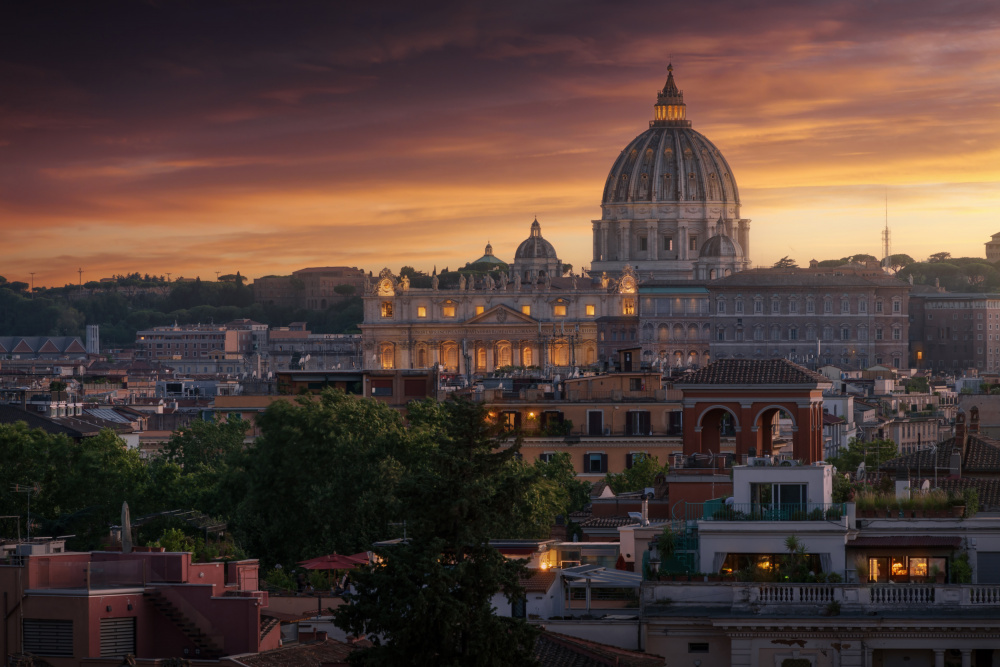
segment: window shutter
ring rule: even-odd
[[[651,423],[650,412],[646,411],[641,411],[639,414],[639,424],[640,434],[644,435],[651,434]]]
[[[603,453],[599,456],[601,456],[601,468],[600,472],[605,474],[608,470],[607,459],[607,454]]]
[[[631,469],[633,466],[633,454],[630,453],[626,455],[626,469]]]

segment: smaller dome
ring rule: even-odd
[[[708,239],[702,247],[698,257],[702,258],[743,258],[743,252],[738,243],[730,237],[722,233]]]
[[[522,242],[518,247],[515,253],[515,260],[534,259],[548,259],[557,260],[556,252],[553,246],[541,236],[540,225],[536,218],[532,224],[529,238]]]
[[[483,263],[497,265],[502,265],[506,266],[506,263],[494,256],[492,245],[488,242],[485,248],[485,255],[471,263],[476,264]]]

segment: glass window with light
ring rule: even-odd
[[[417,317],[420,318],[425,318],[427,315],[427,310],[425,306],[418,306],[417,311]]]
[[[585,311],[587,316],[594,316],[595,314],[595,306],[591,304],[589,304],[585,306],[586,311]]]
[[[521,310],[522,313],[526,315],[530,315],[531,313],[531,309],[530,305],[522,305]]]
[[[454,305],[443,305],[442,308],[442,316],[448,318],[452,318],[456,316],[456,309]]]
[[[381,318],[393,318],[393,303],[390,301],[383,301],[380,308]]]
[[[567,308],[565,305],[557,304],[553,308],[553,315],[556,317],[565,317],[567,313]]]
[[[623,300],[623,315],[629,316],[635,314],[635,303],[634,299],[627,298]]]
[[[475,313],[476,315],[480,315],[484,313],[484,306],[478,305],[475,308]]]

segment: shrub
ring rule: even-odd
[[[966,511],[965,512],[965,517],[970,518],[978,512],[980,504],[978,490],[973,487],[968,487],[963,490],[963,496],[965,500]]]
[[[958,557],[954,559],[951,565],[952,579],[953,583],[959,583],[966,584],[971,583],[972,577],[972,569],[969,560],[968,552],[963,551]]]

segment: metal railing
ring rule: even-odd
[[[846,514],[846,504],[842,503],[825,504],[821,503],[758,504],[744,503],[733,503],[727,504],[721,501],[710,501],[702,503],[684,503],[684,519],[689,520],[722,521],[840,521]]]

